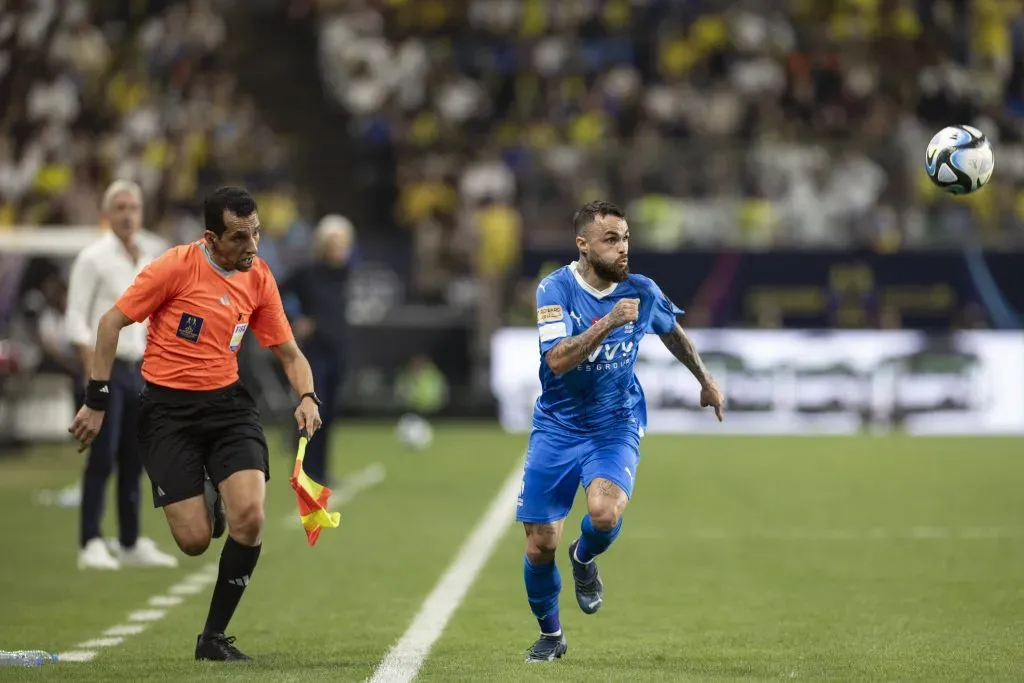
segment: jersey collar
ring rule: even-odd
[[[599,290],[587,283],[577,271],[578,261],[573,261],[568,266],[578,284],[587,292],[598,299],[602,299],[611,294],[616,288],[619,283],[612,282],[609,287],[604,290]]]
[[[197,242],[206,260],[209,264],[216,272],[224,277],[230,277],[238,271],[224,269],[214,262],[210,254],[206,245],[203,241]]]

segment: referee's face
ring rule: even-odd
[[[229,210],[225,210],[224,215],[225,230],[223,234],[219,237],[208,231],[208,240],[211,245],[214,256],[219,265],[230,270],[247,271],[252,268],[257,253],[260,235],[260,223],[258,213],[254,212],[247,216],[238,216]]]

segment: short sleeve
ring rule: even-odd
[[[294,339],[292,331],[283,307],[281,296],[275,279],[268,267],[263,272],[259,303],[251,318],[250,326],[261,346],[266,347],[278,346]]]
[[[551,277],[539,283],[537,290],[537,322],[541,356],[545,353],[562,339],[570,335],[569,314],[567,297],[562,287]]]
[[[165,253],[145,266],[129,287],[114,304],[127,317],[136,322],[143,322],[166,301],[172,296],[173,283],[179,282],[182,260],[175,250]]]
[[[666,334],[675,329],[677,316],[683,315],[684,311],[676,306],[672,301],[668,299],[657,285],[651,280],[649,291],[653,298],[653,303],[647,325],[647,332],[661,335]]]

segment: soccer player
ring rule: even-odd
[[[82,569],[117,570],[123,565],[176,567],[178,558],[160,551],[152,540],[140,537],[140,482],[143,467],[139,457],[137,438],[138,395],[143,383],[139,368],[146,342],[145,325],[129,325],[118,339],[110,378],[108,406],[109,417],[91,445],[82,480],[78,566]],[[130,285],[142,268],[166,250],[168,245],[154,234],[142,229],[142,194],[138,184],[125,180],[115,180],[104,193],[101,206],[103,221],[110,230],[76,256],[70,272],[65,320],[68,337],[80,354],[84,373],[88,376],[96,330],[100,317]],[[116,463],[117,473],[117,505],[119,529],[119,551],[115,557],[100,534],[107,485]]]
[[[201,241],[173,248],[147,266],[99,322],[92,369],[84,403],[69,430],[83,444],[91,442],[99,431],[108,405],[113,360],[119,334],[126,325],[150,319],[142,370],[145,383],[140,402],[139,437],[143,462],[151,481],[155,506],[162,507],[173,537],[185,555],[199,556],[223,530],[224,516],[219,500],[222,495],[229,534],[222,551],[217,578],[204,630],[197,638],[194,658],[208,660],[249,660],[224,632],[250,580],[260,554],[266,487],[269,476],[268,449],[253,396],[239,383],[236,353],[249,326],[261,344],[273,350],[300,399],[295,415],[298,426],[313,435],[321,423],[310,367],[294,340],[272,272],[257,256],[261,225],[254,198],[242,188],[222,187],[205,199],[205,234]],[[204,480],[207,472],[217,492],[211,495]]]
[[[573,217],[579,259],[547,276],[537,287],[537,316],[541,357],[540,370],[542,393],[536,402],[516,520],[524,523],[526,538],[524,573],[528,601],[540,627],[540,637],[528,651],[526,662],[551,661],[564,655],[568,646],[559,621],[560,575],[554,558],[578,485],[586,491],[588,513],[581,523],[581,533],[568,547],[578,605],[585,614],[595,614],[603,602],[603,585],[594,559],[607,550],[620,532],[623,513],[631,497],[639,461],[639,443],[646,426],[646,403],[634,371],[639,343],[646,333],[658,334],[669,350],[691,371],[701,385],[700,400],[702,407],[713,406],[718,420],[723,420],[724,396],[676,319],[683,312],[670,302],[651,279],[628,272],[629,229],[622,210],[607,202],[592,202],[581,207]]]

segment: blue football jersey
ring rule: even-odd
[[[645,397],[634,371],[640,341],[647,333],[666,334],[674,329],[677,316],[683,314],[661,291],[651,279],[635,274],[601,292],[586,283],[578,273],[575,262],[557,270],[542,281],[537,287],[537,318],[541,358],[540,373],[542,392],[535,405],[534,424],[537,428],[554,428],[573,432],[590,433],[622,429],[624,421],[634,425],[642,435],[647,421]],[[543,356],[564,338],[581,334],[598,320],[610,312],[619,299],[640,299],[638,321],[615,328],[596,350],[577,367],[559,376],[552,372]]]

